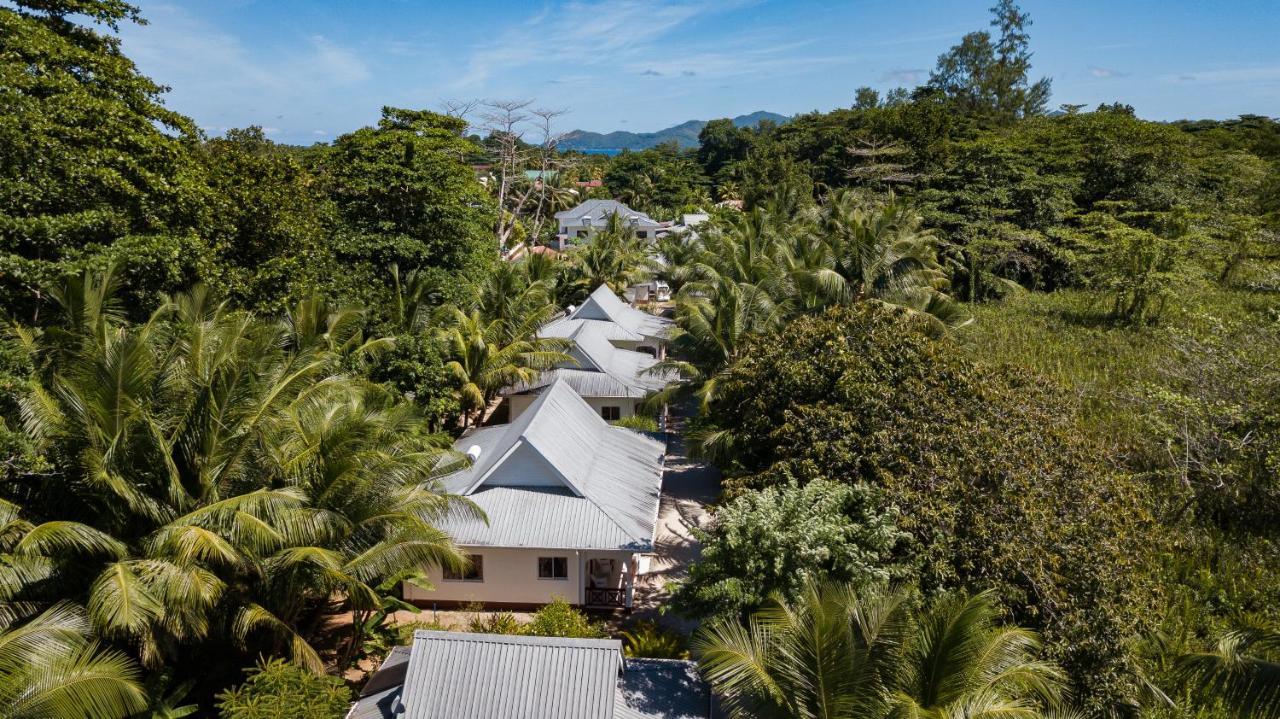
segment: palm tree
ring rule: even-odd
[[[1207,651],[1187,654],[1178,659],[1176,672],[1182,679],[1190,684],[1194,695],[1201,696],[1213,701],[1222,700],[1237,716],[1247,719],[1273,719],[1280,716],[1280,631],[1273,626],[1262,625],[1228,632],[1221,636],[1214,647]]]
[[[134,327],[99,309],[111,304],[94,298],[110,279],[85,277],[61,293],[71,329],[52,339],[26,332],[30,350],[50,360],[22,404],[24,429],[53,462],[54,471],[18,479],[4,488],[17,511],[0,544],[0,608],[10,617],[23,617],[61,597],[82,603],[96,633],[130,647],[147,668],[199,660],[202,651],[225,653],[228,645],[285,655],[316,670],[322,667],[301,620],[337,594],[356,612],[376,602],[371,586],[426,565],[462,562],[450,540],[430,525],[447,512],[469,508],[442,495],[432,479],[446,452],[411,409],[340,372],[342,365],[387,342],[364,339],[351,310],[331,309],[318,299],[300,303],[283,322],[265,322],[214,303],[201,287],[166,304],[146,323]]]
[[[89,639],[90,625],[82,610],[68,604],[57,604],[22,625],[0,629],[0,719],[31,717],[84,717],[92,719],[122,719],[147,707],[137,667],[121,652],[102,649]]]
[[[831,194],[822,207],[810,213],[816,235],[829,248],[835,272],[845,279],[846,287],[841,300],[848,302],[872,300],[904,307],[925,317],[941,332],[947,327],[966,323],[969,319],[944,292],[950,280],[937,258],[937,239],[931,231],[923,229],[923,218],[903,203],[892,199],[887,203],[871,204],[852,191],[842,190]]]
[[[734,717],[798,718],[813,719],[915,717],[1040,717],[1060,701],[1063,675],[1054,665],[1035,659],[1039,640],[1027,630],[998,627],[995,609],[988,594],[944,600],[923,611],[912,611],[902,592],[872,591],[862,596],[848,585],[810,585],[794,604],[779,600],[752,615],[745,625],[735,620],[720,620],[699,631],[692,645],[706,674]]]
[[[582,296],[605,284],[618,294],[628,287],[647,278],[650,270],[649,249],[648,242],[637,237],[633,228],[624,224],[620,215],[614,214],[610,218],[606,226],[591,237],[591,241],[584,247],[574,250],[570,256],[576,277],[575,285]]]
[[[712,282],[701,281],[687,285],[676,298],[677,327],[671,341],[675,350],[669,359],[654,366],[650,371],[656,373],[667,372],[676,373],[685,379],[685,384],[696,383],[695,393],[705,406],[715,400],[719,374],[739,358],[751,338],[780,327],[786,315],[785,309],[776,304],[768,292],[756,285],[717,276]],[[677,388],[673,386],[661,399],[665,402]]]
[[[449,308],[445,326],[440,332],[450,358],[446,368],[457,381],[464,426],[481,419],[484,411],[497,396],[499,390],[510,385],[536,380],[540,373],[559,364],[574,361],[564,351],[569,341],[557,338],[542,338],[535,335],[541,323],[538,316],[527,317],[512,328],[504,319],[488,319],[478,310],[465,312],[457,308]]]

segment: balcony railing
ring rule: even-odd
[[[585,593],[585,605],[590,606],[619,607],[624,607],[625,593],[625,589],[619,588],[586,588]]]

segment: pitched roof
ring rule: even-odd
[[[640,227],[657,227],[661,224],[644,213],[633,209],[622,203],[615,200],[597,199],[590,199],[570,209],[555,213],[554,217],[558,220],[578,220],[588,217],[605,221],[611,216],[617,214],[627,223]]]
[[[473,445],[480,448],[480,457],[469,467],[443,478],[446,490],[467,496],[486,513],[489,522],[452,515],[439,525],[460,545],[518,547],[616,549],[651,551],[656,523],[665,445],[642,434],[610,425],[563,380],[553,383],[513,423],[485,428],[459,439],[454,448],[463,453]]]
[[[563,379],[582,397],[622,397],[638,399],[663,388],[671,381],[668,376],[648,372],[659,360],[647,354],[619,348],[611,343],[606,323],[582,321],[575,324],[569,337],[575,344],[567,352],[577,364],[565,363],[550,371],[542,373],[538,379],[506,388],[503,394],[520,394],[541,392],[556,381]]]
[[[402,713],[401,696],[411,653],[410,646],[393,647],[378,670],[362,688],[357,701],[347,715],[345,719],[390,719]]]
[[[395,685],[390,693],[365,689],[348,718],[375,719],[658,719],[704,719],[711,714],[709,694],[691,662],[664,660],[626,660],[618,640],[516,636],[416,630],[407,663],[393,665],[391,656],[369,685]],[[387,681],[382,676],[387,671],[396,673]]]
[[[604,322],[616,325],[617,329],[605,328],[609,340],[639,341],[643,339],[659,340],[668,336],[674,323],[670,320],[635,308],[625,303],[603,283],[579,306],[566,316],[544,326],[540,332],[543,336],[570,337],[581,326],[576,322],[583,321]]]

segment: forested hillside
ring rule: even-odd
[[[677,332],[662,370],[681,380],[649,401],[694,406],[689,441],[727,476],[713,523],[696,531],[704,549],[667,609],[708,626],[692,643],[713,684],[739,716],[1280,716],[1280,121],[1265,116],[1152,123],[1124,104],[1055,107],[1031,66],[1030,18],[1009,0],[993,9],[993,22],[939,57],[927,84],[886,93],[850,88],[850,106],[745,128],[726,118],[706,123],[693,150],[669,144],[607,158],[562,151],[546,117],[519,103],[451,104],[446,112],[384,107],[379,123],[306,148],[276,145],[254,126],[210,138],[164,103],[164,92],[124,57],[114,28],[145,13],[117,0],[18,0],[0,9],[0,623],[0,716],[163,716],[180,704],[209,715],[261,717],[274,692],[298,700],[294,716],[340,716],[351,691],[333,676],[387,650],[400,581],[419,579],[423,567],[466,565],[439,520],[477,510],[436,481],[466,460],[449,449],[454,438],[486,417],[502,389],[566,360],[567,341],[537,337],[538,328],[603,284],[617,291],[654,276],[671,285]],[[563,249],[552,215],[590,197],[613,197],[662,221],[700,210],[712,217],[695,231],[641,239],[617,217],[585,244]],[[869,647],[850,631],[880,616],[889,639]],[[838,646],[842,662],[816,662],[813,647]]]

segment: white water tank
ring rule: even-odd
[[[478,460],[482,451],[480,445],[471,445],[466,451],[466,455],[473,464]]]

